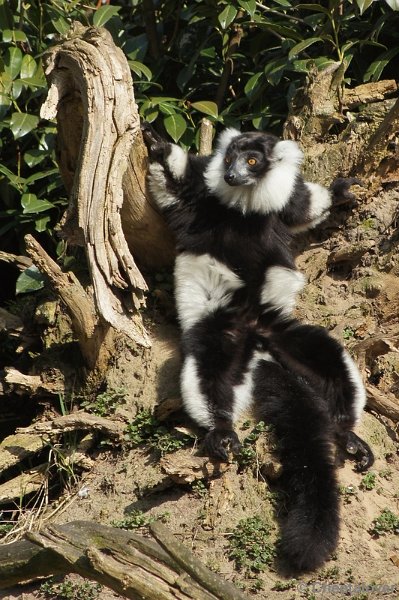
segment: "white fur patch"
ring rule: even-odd
[[[169,169],[172,175],[176,179],[180,179],[184,176],[186,169],[188,160],[188,156],[186,152],[176,144],[171,144],[171,151],[166,161]]]
[[[188,253],[183,253],[177,256],[174,270],[175,280],[175,294],[178,316],[182,329],[187,330],[202,318],[219,308],[227,305],[230,301],[235,290],[243,286],[243,282],[236,274],[223,264],[208,254],[198,256]]]
[[[308,182],[304,182],[310,193],[309,204],[309,222],[291,228],[291,231],[296,232],[304,231],[314,227],[327,218],[332,202],[331,192],[326,188],[316,183]]]
[[[148,171],[148,185],[151,195],[159,207],[159,208],[164,209],[174,205],[179,202],[178,198],[172,194],[168,192],[166,185],[168,185],[163,166],[158,163],[150,163]]]
[[[267,268],[264,284],[261,293],[261,304],[270,304],[275,308],[281,310],[283,314],[289,316],[294,309],[297,295],[302,289],[305,284],[306,280],[305,276],[298,271],[284,267],[278,266]]]
[[[181,391],[185,409],[192,419],[201,426],[211,429],[214,425],[214,421],[208,406],[205,395],[201,392],[197,366],[194,357],[189,355],[185,359],[181,373]]]
[[[343,360],[348,372],[349,378],[355,389],[353,410],[357,425],[360,422],[363,410],[366,404],[366,392],[363,383],[361,375],[356,365],[351,357],[347,351],[343,350],[342,356]]]
[[[266,352],[255,352],[254,355],[250,361],[244,376],[243,382],[233,388],[233,403],[232,418],[233,422],[236,422],[242,413],[246,411],[251,407],[253,400],[253,374],[259,363],[262,360],[275,362],[270,353]]]
[[[243,214],[252,212],[264,214],[281,210],[288,202],[293,191],[300,164],[303,159],[303,153],[294,141],[278,141],[270,158],[271,166],[261,180],[254,185],[230,186],[224,181],[224,161],[225,151],[231,140],[239,135],[238,131],[229,129],[223,132],[221,141],[218,145],[215,153],[209,163],[204,175],[208,189],[219,197],[221,201],[229,206],[240,210]]]

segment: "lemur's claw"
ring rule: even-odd
[[[334,206],[337,206],[341,204],[345,204],[353,202],[356,200],[356,195],[349,191],[352,185],[358,185],[364,188],[364,183],[359,179],[355,177],[345,178],[339,178],[335,179],[331,185],[330,190],[332,193]]]
[[[346,444],[346,451],[353,456],[356,461],[355,471],[362,472],[368,469],[374,462],[374,456],[371,449],[368,444],[353,432],[352,431],[347,433]]]
[[[211,457],[222,462],[228,462],[229,458],[229,451],[236,455],[240,452],[241,446],[239,439],[234,430],[222,430],[214,429],[209,431],[204,440],[203,447],[206,454]]]

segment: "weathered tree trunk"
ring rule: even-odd
[[[114,338],[123,334],[138,344],[147,347],[151,344],[138,310],[145,301],[146,283],[135,261],[146,267],[158,268],[172,263],[174,252],[173,240],[162,219],[147,199],[145,184],[147,156],[140,129],[140,120],[135,102],[129,66],[123,52],[115,46],[110,35],[105,29],[86,28],[76,25],[71,38],[51,50],[45,57],[45,70],[49,85],[49,94],[41,112],[43,118],[57,118],[59,167],[67,190],[70,194],[70,204],[63,222],[63,234],[70,243],[85,246],[93,288],[92,298],[82,289],[75,298],[63,299],[70,313],[86,364],[91,368],[104,369],[106,357],[115,353]],[[49,278],[57,294],[61,290],[54,277],[54,266],[42,256],[38,258],[38,249],[32,250],[32,240],[28,238],[27,243],[32,260]],[[83,293],[86,297],[81,305],[79,298]]]
[[[74,572],[94,580],[133,600],[245,600],[245,596],[236,588],[205,567],[191,552],[175,540],[166,527],[157,522],[152,525],[151,530],[156,542],[136,534],[89,522],[75,522],[60,526],[52,526],[38,533],[27,534],[24,540],[0,547],[0,589],[45,576]]]

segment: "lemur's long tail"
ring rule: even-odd
[[[279,481],[286,500],[287,515],[282,518],[280,551],[282,556],[294,571],[311,571],[322,565],[335,549],[338,541],[339,529],[339,495],[334,463],[334,438],[326,406],[302,379],[295,376],[276,363],[261,361],[254,374],[254,395],[256,413],[267,424],[272,424],[278,441],[283,474]]]

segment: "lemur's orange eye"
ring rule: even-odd
[[[250,166],[254,166],[257,162],[258,161],[254,158],[249,158],[247,161],[247,162]]]
[[[229,157],[225,157],[224,162],[226,163],[224,164],[229,164],[231,163],[231,159]]]

